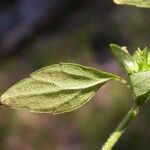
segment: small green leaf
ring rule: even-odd
[[[136,62],[138,66],[138,71],[136,72],[149,71],[150,69],[150,53],[148,48],[144,48],[142,51],[139,47],[132,56],[132,57],[135,63]]]
[[[120,4],[124,4],[131,5],[139,7],[148,8],[150,8],[150,0],[114,0],[115,3]]]
[[[87,102],[103,84],[110,80],[120,80],[120,77],[88,67],[83,66],[75,64],[67,63],[61,63],[59,64],[53,65],[45,67],[33,73],[27,78],[19,82],[6,91],[1,97],[1,103],[5,106],[7,106],[18,109],[26,109],[30,111],[37,112],[49,112],[55,114],[67,112],[71,111],[81,106]]]
[[[114,44],[110,44],[110,47],[113,54],[116,59],[124,70],[129,74],[131,74],[138,71],[138,67],[137,63],[133,60],[131,56],[128,52],[124,47],[120,47],[120,46]]]
[[[150,71],[144,71],[146,72],[142,72],[136,73],[130,76],[130,78],[134,94],[136,98],[137,103],[141,103],[141,104],[145,102],[149,96],[150,92]]]

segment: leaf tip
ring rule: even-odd
[[[110,46],[111,51],[115,51],[119,49],[121,49],[121,47],[113,43],[111,43]]]
[[[110,43],[110,47],[112,51],[112,52],[117,50],[122,51],[123,51],[128,54],[129,54],[128,50],[126,46],[123,46],[121,47],[117,45],[112,43],[111,45]]]
[[[115,0],[112,1],[117,4],[121,4],[119,1]]]
[[[5,107],[12,107],[10,105],[1,100],[0,101],[0,106]]]

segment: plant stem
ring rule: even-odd
[[[134,105],[131,109],[125,116],[114,132],[113,132],[107,140],[105,144],[102,146],[101,150],[111,150],[112,148],[119,139],[128,126],[131,121],[135,118],[138,113],[140,108],[139,107],[135,105],[135,107]]]

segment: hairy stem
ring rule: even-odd
[[[101,150],[111,150],[112,148],[119,139],[128,126],[131,121],[135,118],[139,111],[139,107],[137,106],[133,106],[131,109],[126,115],[116,129],[110,136],[107,140],[105,144],[102,146]]]

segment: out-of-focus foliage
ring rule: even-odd
[[[124,4],[131,5],[139,7],[150,8],[150,1],[148,0],[114,0],[115,3],[120,4]]]
[[[61,0],[61,4],[53,5],[60,0],[26,0],[12,0],[8,1],[2,0],[0,7],[0,84],[0,92],[1,94],[12,85],[32,72],[44,66],[61,62],[73,62],[88,65],[118,74],[122,74],[112,56],[109,49],[109,43],[118,43],[118,45],[127,46],[131,48],[130,52],[138,47],[144,48],[145,46],[150,47],[149,9],[138,9],[135,7],[119,7],[111,1],[107,1],[95,0],[96,1]],[[45,150],[97,150],[103,143],[130,107],[132,100],[131,91],[121,84],[117,82],[112,82],[103,86],[102,91],[98,92],[93,100],[83,107],[71,113],[64,114],[59,116],[55,116],[47,114],[36,114],[23,111],[16,111],[3,108],[0,109],[0,149],[11,150],[21,149],[24,150],[30,149]],[[150,137],[149,128],[150,120],[149,113],[150,115],[149,102],[134,122],[130,126],[128,130],[118,143],[114,149],[127,150],[125,149],[149,150],[149,141]],[[44,12],[48,10],[52,10],[49,14]],[[53,9],[48,9],[49,5]],[[40,16],[41,12],[45,15]],[[31,17],[35,16],[36,20]],[[41,5],[41,3],[47,3]]]

